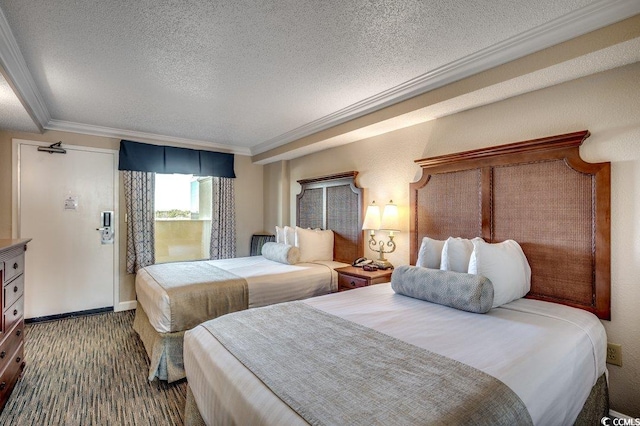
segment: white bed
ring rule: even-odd
[[[299,263],[292,265],[272,261],[260,256],[207,261],[198,261],[211,269],[221,270],[229,276],[243,279],[246,283],[243,299],[243,308],[236,304],[227,312],[311,297],[337,291],[337,277],[336,268],[347,266],[354,259],[363,255],[361,224],[362,191],[355,183],[356,171],[314,178],[301,182],[302,191],[297,198],[297,225],[302,228],[333,230],[333,252],[331,257],[331,249],[315,244],[314,239],[305,239],[315,254],[324,249],[330,253],[325,257],[309,257],[307,248],[299,247],[301,259],[334,259]],[[186,306],[177,298],[170,300],[166,290],[144,268],[137,272],[135,285],[138,303],[133,327],[142,341],[149,358],[149,380],[159,379],[171,382],[184,378],[183,357],[183,336],[186,329],[217,315],[200,315],[201,310],[188,313],[193,314],[188,323],[178,320],[182,315],[171,315],[171,302],[178,312]],[[204,301],[198,308],[206,307],[212,304],[212,298]],[[181,281],[183,272],[173,272]],[[338,212],[342,214],[328,214]]]
[[[133,327],[142,341],[149,358],[149,380],[159,379],[172,382],[185,378],[183,363],[183,336],[185,331],[197,324],[218,316],[208,309],[201,309],[190,312],[189,326],[171,327],[175,323],[184,324],[185,310],[180,304],[172,303],[179,313],[173,312],[176,322],[172,321],[171,299],[168,293],[144,267],[136,275],[136,289],[138,301]],[[207,272],[210,266],[215,270],[221,270],[245,281],[249,308],[302,299],[337,291],[337,274],[334,269],[348,265],[334,261],[319,261],[290,265],[268,260],[261,256],[207,261],[199,261]],[[187,293],[199,294],[200,285],[183,287]],[[202,299],[201,306],[206,307],[216,303],[213,299]],[[222,313],[239,310],[247,308],[235,305]],[[227,293],[222,299],[223,307],[226,299],[236,293]],[[202,279],[206,282],[209,278],[203,274]]]
[[[520,397],[536,425],[572,424],[585,403],[591,389],[605,370],[606,333],[598,318],[585,311],[557,304],[527,299],[520,299],[484,314],[475,314],[395,294],[389,284],[380,284],[343,293],[317,297],[304,302],[323,311],[374,329],[401,340],[472,366],[502,381]],[[189,385],[203,419],[210,425],[228,420],[237,424],[307,424],[301,417],[284,403],[251,372],[223,347],[204,327],[198,326],[185,334],[184,359]]]
[[[334,316],[313,315],[336,327],[372,329],[407,343],[416,350],[425,349],[454,363],[459,362],[501,381],[524,405],[511,410],[525,410],[535,425],[596,424],[609,411],[606,378],[606,334],[600,319],[610,319],[610,184],[608,163],[590,164],[579,159],[579,146],[589,134],[585,131],[416,161],[423,169],[422,179],[410,185],[410,262],[415,265],[423,237],[445,240],[450,236],[481,237],[488,243],[499,243],[511,238],[519,242],[531,268],[531,288],[525,298],[519,298],[480,315],[393,293],[390,285],[382,284],[273,307],[265,311],[306,312],[293,304],[308,305]],[[313,392],[316,383],[300,390],[298,378],[285,368],[259,369],[262,380],[237,359],[255,367],[260,354],[242,349],[224,329],[237,330],[235,322],[251,326],[251,318],[279,318],[254,312],[250,315],[227,318],[198,326],[185,334],[184,362],[189,384],[186,415],[187,423],[203,419],[208,424],[307,424],[301,414],[314,404],[312,419],[323,419],[324,406],[313,402],[326,399]],[[472,405],[433,405],[430,416],[440,419],[440,408],[449,413],[470,413],[497,388],[481,385],[471,392]],[[338,346],[326,338],[326,326],[323,330],[323,345],[341,353],[345,340],[336,338]],[[291,376],[297,392],[312,395],[299,400],[286,395]],[[346,400],[360,392],[357,387],[347,394],[336,388],[337,400]],[[236,351],[234,356],[213,335],[214,332]],[[490,408],[500,417],[510,403]],[[383,388],[376,396],[381,402],[392,394]],[[401,407],[413,413],[412,395]],[[397,371],[378,363],[376,372]],[[263,383],[277,383],[279,396]],[[438,375],[436,385],[448,382],[448,376]],[[315,345],[312,354],[328,352]],[[415,393],[415,401],[432,400]],[[299,409],[295,412],[284,400],[292,402]],[[421,362],[425,357],[408,354]],[[462,389],[445,385],[438,389]],[[430,393],[450,395],[451,391]],[[497,417],[486,411],[487,419]],[[353,344],[359,351],[365,345]],[[307,334],[296,326],[296,333]],[[297,363],[296,372],[305,363]],[[336,418],[334,410],[327,418]]]
[[[337,274],[334,269],[348,265],[343,263],[331,261],[318,261],[311,263],[299,263],[295,265],[289,265],[269,260],[261,256],[203,261],[241,277],[247,281],[249,293],[249,308],[264,306],[276,303],[302,299],[337,291]],[[170,332],[171,314],[168,294],[164,290],[145,269],[141,269],[136,276],[135,284],[138,301],[146,313],[150,323],[157,332],[162,333]]]

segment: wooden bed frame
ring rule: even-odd
[[[559,303],[587,310],[604,319],[610,319],[610,163],[586,163],[580,157],[578,148],[589,135],[588,130],[574,133],[417,160],[423,172],[420,180],[410,185],[411,264],[415,264],[419,247],[424,236],[442,240],[451,236],[469,238],[480,236],[488,243],[513,239],[521,245],[532,269],[531,289],[527,297]]]
[[[303,228],[312,228],[329,229],[334,232],[334,260],[345,263],[351,263],[354,259],[363,256],[362,222],[363,218],[362,189],[358,187],[355,182],[358,171],[350,171],[348,172],[297,181],[301,186],[301,192],[297,195],[296,218],[296,225]]]

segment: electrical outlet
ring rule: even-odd
[[[622,349],[621,345],[612,343],[607,343],[607,353],[606,362],[615,365],[622,366]]]

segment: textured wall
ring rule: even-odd
[[[290,161],[290,217],[295,220],[295,196],[299,191],[298,179],[351,170],[359,170],[358,184],[365,189],[365,203],[375,200],[382,205],[392,198],[400,207],[404,226],[397,239],[398,251],[387,257],[395,266],[409,262],[408,227],[409,182],[417,180],[420,169],[412,161],[421,158],[587,129],[593,134],[582,146],[581,153],[586,162],[612,161],[612,321],[603,321],[610,341],[623,345],[623,367],[609,366],[612,409],[634,417],[640,417],[640,312],[637,306],[640,298],[640,154],[640,63],[631,65],[580,79],[373,138],[364,140]],[[276,187],[276,183],[265,182],[265,186]],[[364,252],[369,258],[375,255],[370,252]],[[265,222],[266,227],[273,225]]]
[[[43,134],[4,131],[0,129],[0,199],[7,200],[0,205],[0,238],[10,238],[12,233],[12,210],[11,206],[12,192],[12,138],[38,141],[53,142],[62,141],[64,145],[78,145],[106,149],[119,149],[119,139],[108,138],[70,133],[50,131]],[[263,166],[252,164],[249,157],[235,155],[235,169],[237,177],[235,185],[236,192],[237,226],[237,252],[239,256],[249,256],[250,238],[253,233],[262,231],[263,225],[263,170]],[[120,302],[135,301],[134,276],[126,273],[126,230],[124,220],[124,196],[122,179],[120,176],[120,213],[119,224]],[[198,150],[202,147],[192,147]]]
[[[265,213],[264,218],[264,230],[275,234],[274,226],[282,226],[291,225],[289,214],[289,161],[277,161],[264,166],[264,209]]]

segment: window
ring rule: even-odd
[[[209,259],[209,255],[211,231],[211,200],[212,178],[178,174],[155,174],[155,251],[156,263],[190,260]]]

